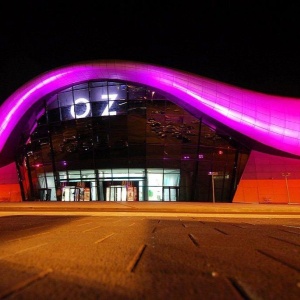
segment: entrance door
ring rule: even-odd
[[[106,188],[106,200],[109,201],[126,201],[126,186],[119,185],[117,186],[111,186]]]
[[[178,201],[179,195],[179,187],[170,186],[168,187],[164,186],[166,187],[163,187],[163,201]]]
[[[62,201],[80,201],[81,191],[79,187],[71,186],[66,186],[63,188]]]

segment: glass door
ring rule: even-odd
[[[179,187],[170,186],[168,187],[163,187],[163,201],[178,201],[179,195]]]
[[[106,188],[106,201],[126,201],[126,197],[127,195],[126,190],[126,186],[119,185],[117,186],[113,186],[113,185],[111,186]]]

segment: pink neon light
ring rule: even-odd
[[[268,95],[236,87],[186,72],[158,66],[135,62],[111,60],[107,61],[96,61],[72,65],[53,70],[39,76],[20,88],[6,100],[0,108],[0,151],[1,153],[9,137],[16,128],[18,123],[22,118],[25,112],[30,110],[33,104],[37,103],[42,98],[58,90],[90,80],[119,80],[147,86],[164,91],[176,99],[176,103],[184,107],[189,106],[195,113],[200,112],[246,136],[265,145],[291,154],[300,155],[300,99]]]

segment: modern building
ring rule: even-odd
[[[85,62],[62,67],[42,74],[19,88],[0,106],[0,201],[33,201],[38,200],[61,201],[176,201],[266,203],[300,203],[300,99],[264,94],[240,88],[183,71],[139,62],[109,60]]]

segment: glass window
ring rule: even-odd
[[[69,107],[61,107],[61,117],[62,121],[66,121],[69,120],[74,119],[74,118],[71,113],[71,106],[67,106]]]
[[[65,92],[59,93],[58,95],[58,99],[60,107],[63,107],[72,105],[74,103],[73,100],[73,95],[72,91],[67,91]]]
[[[179,186],[180,180],[180,174],[178,173],[165,173],[163,177],[164,185],[165,186]]]
[[[163,181],[163,174],[159,173],[153,173],[150,171],[149,170],[147,175],[148,185],[148,200],[151,201],[161,201],[163,198],[163,193],[162,195],[163,189],[162,190]]]
[[[117,100],[126,100],[127,98],[127,92],[125,86],[124,88],[124,84],[114,83],[110,85],[108,85],[108,89],[107,91],[108,95],[108,99],[112,101]]]
[[[112,104],[110,108],[110,111],[113,111],[117,115],[127,114],[128,110],[127,109],[127,104],[128,104],[127,100],[117,100],[112,103],[111,102],[113,101],[110,101],[110,104]]]
[[[104,86],[91,88],[90,91],[90,101],[93,102],[107,101],[107,97],[102,97],[102,95],[107,95],[107,90],[106,85]]]
[[[84,99],[89,101],[89,91],[86,87],[85,89],[77,89],[79,90],[74,89],[73,93],[74,97],[73,97],[74,99],[74,101],[76,104],[76,100],[80,99]]]
[[[72,86],[73,90],[77,90],[86,89],[88,88],[88,83],[86,82],[84,83],[78,84],[73,86],[73,88]]]
[[[103,170],[98,170],[99,178],[112,178],[112,169],[101,169]]]
[[[129,85],[128,88],[128,96],[130,100],[145,100],[146,98],[146,91],[144,87],[140,87],[132,85]]]

